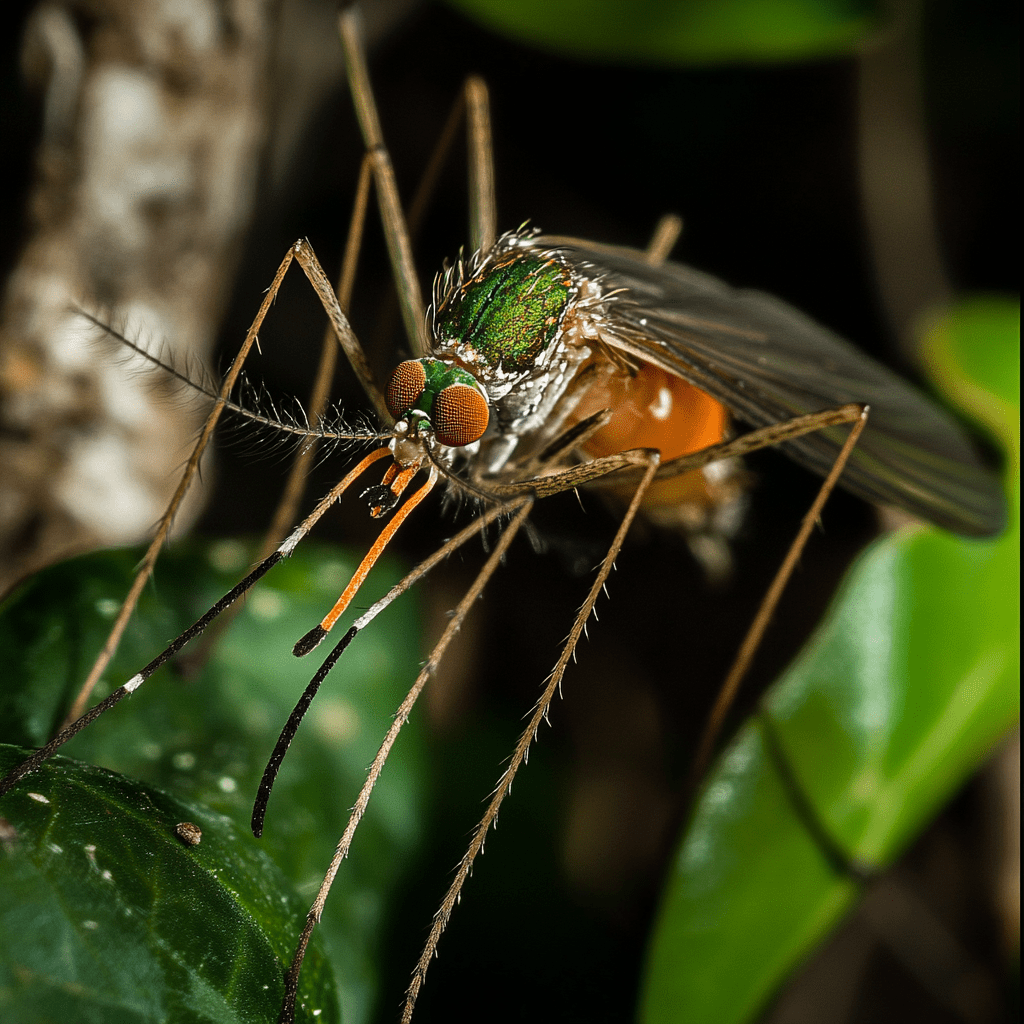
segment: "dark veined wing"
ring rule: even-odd
[[[969,438],[953,418],[907,382],[813,320],[779,300],[757,291],[735,289],[704,273],[673,262],[651,267],[639,251],[545,236],[530,240],[533,246],[558,249],[586,275],[599,277],[606,291],[623,290],[607,304],[612,333],[605,340],[686,379],[724,404],[741,420],[756,428],[854,401],[870,405],[869,422],[839,482],[846,489],[873,502],[896,504],[935,524],[961,534],[983,536],[999,532],[1006,522],[1005,498],[997,475],[981,462]],[[830,428],[780,445],[796,461],[822,476],[828,473],[845,438],[845,428]]]

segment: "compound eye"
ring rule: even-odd
[[[396,420],[401,419],[409,409],[416,405],[426,386],[426,374],[422,363],[417,360],[407,360],[399,364],[392,373],[386,393],[386,402],[388,410]]]
[[[432,424],[435,436],[440,443],[450,447],[466,446],[478,440],[486,430],[489,418],[488,404],[481,392],[469,385],[455,383],[442,389],[435,400]]]

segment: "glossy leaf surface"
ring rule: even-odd
[[[964,781],[1019,716],[1019,486],[1016,426],[1018,314],[1014,305],[992,302],[964,305],[935,327],[927,351],[945,390],[1007,446],[1013,503],[1009,530],[992,542],[967,541],[933,529],[907,527],[873,545],[859,560],[811,644],[765,699],[765,713],[800,786],[828,832],[850,856],[875,868],[889,864]],[[649,957],[641,1019],[647,1022],[748,1020],[857,898],[855,882],[833,870],[798,816],[766,741],[765,722],[754,718],[740,732],[713,770],[673,863]]]
[[[299,661],[291,655],[292,644],[330,607],[351,571],[353,561],[334,549],[310,547],[276,568],[245,600],[240,613],[195,679],[166,668],[64,748],[77,758],[111,768],[232,819],[242,833],[248,832],[252,803],[263,767],[290,709],[320,661],[316,656]],[[395,707],[418,671],[418,634],[409,605],[399,604],[354,643],[323,687],[286,758],[269,807],[264,838],[246,842],[267,852],[302,896],[290,914],[287,960],[361,782]],[[14,685],[0,699],[3,740],[38,746],[56,726],[100,645],[125,592],[137,553],[111,552],[71,561],[41,574],[11,597],[0,616],[0,647]],[[402,735],[332,894],[320,931],[337,975],[346,1020],[364,1020],[375,997],[376,947],[388,897],[418,839],[423,791],[420,743],[414,723]],[[251,564],[252,550],[237,542],[183,544],[166,553],[101,688],[103,694],[133,674],[242,576]],[[384,565],[367,586],[382,593],[397,575]],[[188,926],[202,930],[207,919],[200,913]],[[18,791],[35,786],[30,776]]]
[[[3,854],[4,885],[0,888],[0,1017],[25,1023],[61,1020],[105,1024],[115,1021],[246,1021],[274,1019],[283,993],[282,965],[289,959],[295,920],[303,914],[303,901],[288,884],[279,868],[228,818],[108,771],[59,757],[44,766],[3,804],[8,827]],[[337,1021],[337,997],[330,968],[319,949],[302,981],[300,1020]],[[175,835],[176,826],[185,820],[199,826],[203,836],[198,845],[188,845]],[[5,772],[27,754],[24,748],[0,747],[0,764]]]

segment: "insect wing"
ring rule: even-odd
[[[958,533],[983,536],[1000,532],[1006,520],[1005,500],[997,475],[982,464],[968,436],[949,415],[895,374],[813,320],[772,296],[757,291],[736,289],[711,276],[673,262],[654,266],[637,250],[542,236],[534,244],[558,249],[586,274],[599,277],[606,292],[622,290],[607,303],[612,334],[603,336],[606,342],[678,375],[721,401],[741,420],[757,428],[855,401],[871,406],[868,424],[839,482],[846,489],[872,502],[896,504],[931,522]],[[796,461],[820,475],[827,475],[845,439],[846,429],[830,428],[782,443],[781,447]]]

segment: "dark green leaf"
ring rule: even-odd
[[[202,673],[189,680],[167,667],[66,747],[75,757],[111,768],[230,817],[246,831],[259,778],[287,715],[331,644],[302,661],[291,656],[292,645],[331,606],[352,571],[353,560],[334,549],[313,546],[280,565],[250,594]],[[418,671],[419,639],[410,604],[400,601],[355,641],[325,683],[286,758],[270,804],[262,845],[308,902],[316,890],[390,717]],[[127,587],[138,553],[110,552],[59,565],[30,581],[5,604],[0,621],[0,652],[14,685],[0,697],[3,738],[37,746],[53,731],[101,645]],[[364,1021],[375,998],[379,936],[389,897],[419,838],[425,775],[417,727],[411,723],[401,735],[333,890],[320,928],[339,983],[346,1020]],[[254,555],[245,544],[228,542],[183,544],[166,552],[102,685],[101,697],[135,673],[244,574]],[[366,591],[378,597],[398,576],[385,563],[370,578]],[[291,921],[290,942],[297,940],[307,905]]]
[[[3,866],[0,907],[0,1018],[25,1024],[47,1021],[110,1022],[245,1022],[274,1019],[282,999],[284,966],[290,959],[295,921],[302,918],[304,901],[290,888],[277,866],[230,819],[107,771],[65,758],[52,759],[4,801],[7,826],[0,859]],[[315,949],[306,966],[300,988],[300,1020],[338,1021],[334,980],[320,949]],[[203,835],[199,845],[186,845],[174,831],[185,820],[199,826]],[[5,771],[27,756],[25,748],[0,747],[0,767]]]

